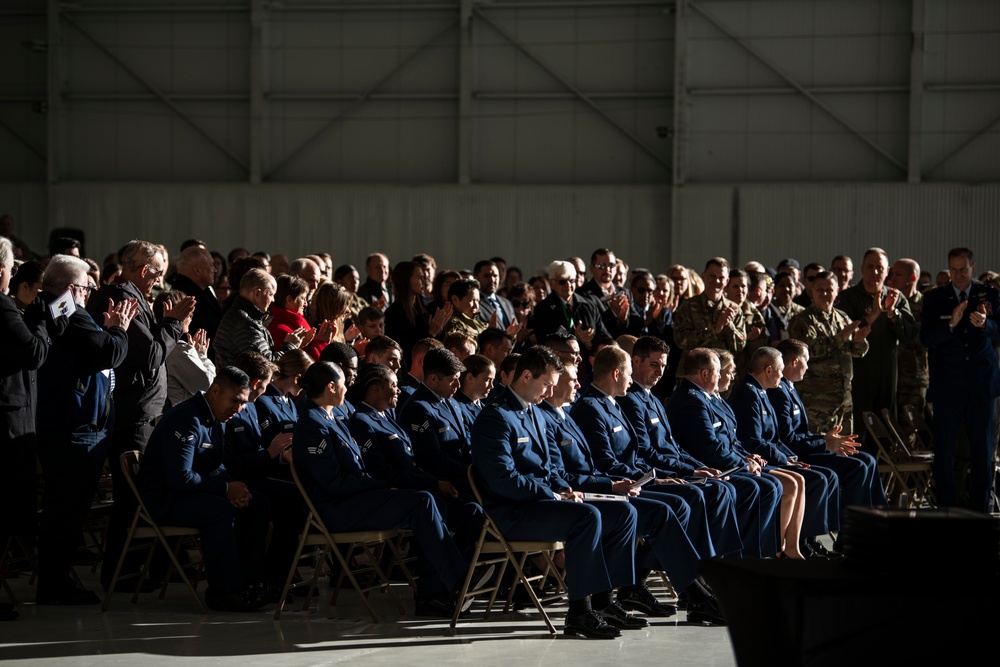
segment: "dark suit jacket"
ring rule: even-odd
[[[592,301],[584,298],[578,298],[574,295],[571,306],[567,307],[557,294],[552,293],[535,307],[534,314],[534,330],[536,338],[539,342],[543,342],[546,337],[562,328],[566,332],[572,334],[574,326],[578,324],[586,328],[593,328],[596,336],[609,336],[608,332],[596,307]]]
[[[924,297],[920,340],[928,350],[930,381],[927,398],[929,402],[939,403],[951,400],[962,402],[1000,396],[1000,370],[995,345],[1000,343],[1000,291],[975,281],[970,286],[968,296],[969,303],[958,326],[952,332],[948,325],[953,310],[959,303],[952,284],[929,291]],[[974,327],[970,321],[971,312],[984,305],[988,315],[984,329]]]
[[[36,370],[44,363],[49,351],[50,341],[44,321],[38,318],[29,328],[11,297],[0,293],[0,328],[3,332],[3,343],[0,347],[0,438],[4,444],[15,438],[35,431],[35,409],[37,402]]]
[[[209,288],[202,289],[188,277],[178,274],[171,285],[172,289],[180,291],[196,298],[196,304],[189,330],[192,334],[203,328],[210,339],[214,337],[223,314],[222,307],[215,295]]]
[[[492,302],[484,295],[481,295],[477,319],[484,322],[489,322],[496,308]],[[517,319],[511,302],[506,298],[499,295],[495,295],[503,312],[507,327]],[[501,330],[506,327],[500,326]]]

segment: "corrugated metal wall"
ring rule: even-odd
[[[500,255],[531,273],[551,261],[571,255],[587,256],[597,247],[610,246],[633,266],[666,267],[669,235],[670,190],[669,186],[440,186],[204,185],[129,185],[74,184],[53,187],[53,225],[79,227],[86,232],[88,252],[98,261],[132,237],[158,241],[175,252],[183,240],[196,236],[223,253],[236,246],[295,256],[325,250],[332,254],[336,263],[360,263],[369,252],[384,251],[394,260],[406,259],[418,252],[430,252],[441,266],[470,267],[480,258]]]
[[[892,258],[911,257],[933,272],[945,266],[948,248],[968,245],[975,251],[978,270],[1000,269],[1000,184],[982,186],[861,184],[857,185],[790,185],[692,186],[674,189],[675,219],[672,240],[674,258],[700,270],[709,256],[724,254],[739,266],[753,259],[773,266],[784,257],[794,257],[804,264],[815,260],[826,265],[836,254],[852,255],[857,266],[866,247],[881,246]]]

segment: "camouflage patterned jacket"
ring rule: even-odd
[[[853,373],[853,357],[863,357],[868,351],[868,341],[853,342],[853,338],[843,342],[838,333],[853,321],[842,311],[834,307],[830,313],[823,312],[814,304],[792,319],[789,325],[790,338],[800,340],[808,345],[810,355],[809,369],[804,379],[797,383],[796,388],[804,395],[816,395],[828,392],[833,393],[850,392]]]
[[[674,318],[674,338],[681,349],[688,350],[700,347],[718,348],[727,350],[736,355],[746,346],[746,319],[742,311],[738,312],[733,320],[727,324],[719,334],[715,333],[714,326],[722,310],[733,303],[723,296],[717,301],[708,300],[707,294],[703,293],[681,301]]]

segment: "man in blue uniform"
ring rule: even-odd
[[[808,427],[805,406],[793,384],[803,378],[808,368],[809,348],[804,342],[788,338],[777,345],[777,350],[781,352],[784,364],[783,375],[779,387],[767,389],[767,395],[776,413],[779,440],[806,463],[815,464],[835,470],[840,484],[842,508],[853,505],[864,506],[885,506],[887,502],[877,468],[877,462],[873,456],[861,450],[854,434],[843,435],[839,424],[824,434],[811,432]]]
[[[474,466],[483,483],[482,492],[486,508],[508,539],[559,541],[564,542],[569,605],[564,632],[568,635],[605,639],[621,636],[618,629],[610,626],[607,619],[624,628],[643,627],[645,622],[630,616],[612,599],[613,587],[635,585],[634,556],[637,514],[628,502],[583,503],[581,495],[551,470],[542,417],[535,413],[537,404],[550,395],[562,369],[562,364],[549,349],[536,345],[520,356],[511,385],[486,406],[474,424],[472,433]]]
[[[593,382],[585,389],[571,411],[572,418],[578,423],[586,437],[598,469],[608,476],[636,480],[653,468],[644,462],[639,449],[640,443],[633,428],[615,399],[625,396],[631,381],[631,362],[628,354],[615,344],[600,350],[593,362]],[[738,552],[742,549],[731,498],[725,488],[716,486],[707,488],[676,478],[671,471],[657,471],[658,479],[644,490],[644,497],[666,503],[679,515],[690,507],[690,520],[684,528],[702,559]],[[719,542],[719,549],[714,545],[717,538]]]
[[[616,400],[635,431],[641,457],[646,464],[658,470],[671,471],[678,476],[692,479],[705,478],[705,485],[725,487],[733,501],[743,549],[740,553],[745,557],[758,558],[771,554],[761,552],[761,526],[770,523],[767,519],[778,510],[777,498],[773,499],[773,505],[762,507],[760,490],[752,480],[736,475],[725,481],[719,478],[721,471],[706,465],[683,450],[674,439],[664,406],[651,392],[662,376],[667,364],[669,349],[664,341],[651,335],[637,339],[632,352],[632,382],[625,396]],[[765,516],[765,522],[760,521],[762,512]]]
[[[234,480],[223,464],[225,424],[247,404],[251,383],[247,375],[235,367],[222,367],[207,391],[198,393],[166,413],[154,429],[141,460],[137,483],[141,495],[153,518],[162,523],[194,527],[200,529],[209,585],[205,595],[207,604],[214,609],[233,611],[252,611],[266,602],[258,586],[264,575],[263,559],[269,513],[267,502],[262,496],[254,497],[245,483]]]
[[[948,254],[950,283],[925,294],[920,339],[929,352],[930,383],[926,399],[933,404],[935,455],[933,471],[936,497],[940,506],[955,505],[957,500],[955,476],[955,452],[959,433],[964,426],[968,438],[970,454],[969,507],[976,511],[988,513],[993,472],[993,431],[995,399],[1000,395],[1000,370],[995,346],[1000,343],[1000,291],[971,279],[975,272],[972,251],[967,248],[954,248]]]
[[[750,480],[760,490],[760,550],[763,555],[775,555],[779,550],[780,542],[778,532],[778,511],[766,513],[765,508],[778,507],[782,493],[781,484],[771,476],[761,475],[761,468],[754,458],[739,442],[734,431],[730,432],[716,412],[713,395],[718,389],[720,370],[719,358],[712,350],[705,348],[693,348],[683,358],[677,374],[681,379],[666,406],[666,412],[675,432],[676,440],[685,451],[699,461],[718,470],[738,469],[731,476]]]
[[[651,616],[663,617],[676,614],[674,606],[660,603],[644,584],[652,569],[663,569],[673,584],[688,599],[687,620],[693,623],[723,624],[724,620],[711,593],[697,574],[698,553],[685,531],[679,516],[665,503],[640,496],[640,489],[633,489],[632,480],[612,478],[597,470],[587,439],[578,425],[564,410],[574,401],[579,386],[578,367],[573,363],[567,363],[551,396],[539,405],[545,420],[545,432],[552,468],[557,476],[581,491],[627,495],[638,516],[637,535],[647,539],[636,555],[636,583],[632,586],[621,586],[618,591],[618,601],[621,606]]]
[[[829,552],[815,537],[839,528],[840,513],[839,494],[839,482],[836,474],[828,468],[810,465],[799,460],[797,455],[778,439],[777,416],[765,390],[779,386],[783,369],[781,354],[773,347],[765,346],[755,351],[751,358],[749,372],[732,392],[727,400],[737,418],[737,434],[742,445],[774,466],[787,468],[804,478],[806,486],[806,512],[802,526],[803,544],[799,546],[805,554],[821,557],[840,556],[835,552]]]
[[[454,401],[453,397],[460,386],[460,377],[465,368],[456,355],[444,348],[427,350],[423,362],[424,382],[406,402],[399,416],[399,423],[409,432],[418,466],[439,479],[447,480],[463,491],[469,491],[466,470],[472,461],[469,434],[462,416],[464,409]]]

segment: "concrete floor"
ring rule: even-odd
[[[540,666],[629,664],[674,664],[728,667],[736,664],[726,628],[686,625],[684,612],[665,620],[652,619],[649,629],[627,632],[614,641],[592,641],[550,636],[536,613],[494,614],[489,621],[480,620],[485,604],[472,607],[473,615],[452,632],[447,621],[398,615],[384,595],[373,593],[376,610],[385,622],[373,625],[353,591],[343,592],[336,608],[329,607],[329,594],[324,587],[322,600],[309,612],[287,611],[277,623],[272,620],[274,605],[252,614],[213,612],[201,615],[182,584],[171,585],[163,602],[154,593],[141,596],[137,605],[130,605],[128,593],[115,594],[109,612],[101,615],[98,607],[37,607],[26,575],[9,581],[19,601],[20,620],[0,623],[0,662],[33,665],[162,665],[178,663],[244,666],[260,664],[275,667],[345,663],[363,660],[365,665],[469,665]],[[413,599],[406,585],[395,588],[410,612]],[[87,571],[79,574],[91,590],[99,590],[96,576]],[[555,606],[551,615],[560,632],[565,607]],[[664,600],[667,594],[654,586],[654,591]]]

